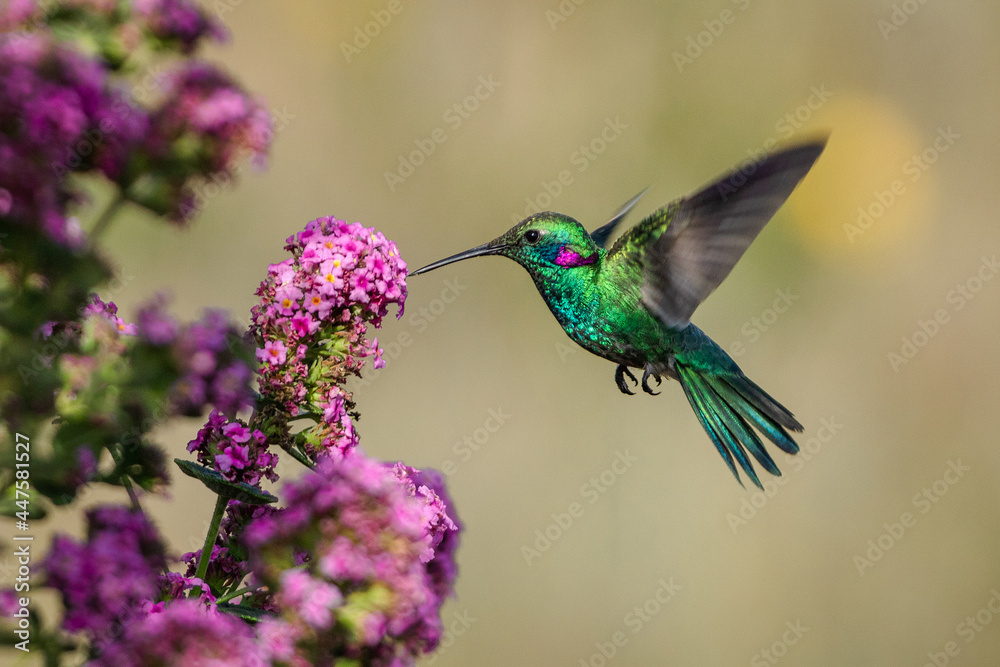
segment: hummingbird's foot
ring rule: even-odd
[[[628,395],[633,395],[636,393],[630,389],[625,379],[626,375],[637,387],[639,383],[636,378],[625,365],[621,364],[617,366],[615,377],[617,385],[621,392]]]
[[[662,382],[660,375],[651,373],[647,367],[644,371],[643,377],[641,383],[643,391],[651,395],[658,395],[662,392],[654,391],[650,388],[648,382],[649,378],[652,377],[656,380],[658,387]]]

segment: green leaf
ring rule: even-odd
[[[249,621],[257,621],[272,615],[262,610],[235,604],[223,603],[216,606],[219,611],[232,614]]]
[[[259,505],[277,502],[277,497],[261,489],[245,483],[237,483],[227,480],[218,472],[209,468],[190,461],[174,458],[175,462],[185,474],[201,481],[207,487],[218,495],[248,504]]]
[[[0,515],[13,518],[27,506],[27,520],[38,520],[46,517],[47,511],[45,504],[40,494],[33,488],[29,489],[28,494],[29,498],[26,504],[23,495],[18,496],[14,485],[12,484],[5,491],[0,501]]]

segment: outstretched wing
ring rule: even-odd
[[[623,205],[610,221],[590,233],[591,237],[597,246],[602,247],[606,247],[607,241],[613,233],[615,229],[650,188],[648,187]]]
[[[826,142],[822,140],[789,148],[733,171],[694,194],[678,200],[655,212],[618,240],[610,253],[626,252],[634,255],[643,272],[642,296],[644,304],[666,324],[675,328],[686,327],[695,309],[725,278],[766,224],[786,200],[822,152]]]

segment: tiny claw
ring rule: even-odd
[[[621,392],[627,395],[633,395],[636,393],[630,389],[625,379],[626,375],[637,387],[639,383],[636,378],[624,364],[619,364],[616,370],[615,377],[617,385]]]
[[[656,381],[658,387],[662,382],[660,375],[651,373],[648,369],[644,369],[643,377],[641,382],[643,391],[651,395],[658,395],[662,392],[653,391],[648,384],[648,378],[653,377]]]

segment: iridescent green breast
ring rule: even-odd
[[[642,304],[638,285],[629,281],[623,283],[608,279],[613,277],[603,270],[600,261],[588,265],[542,272],[531,272],[536,286],[552,312],[569,337],[588,351],[615,362],[640,367],[648,360],[657,358],[664,345],[667,332]]]

